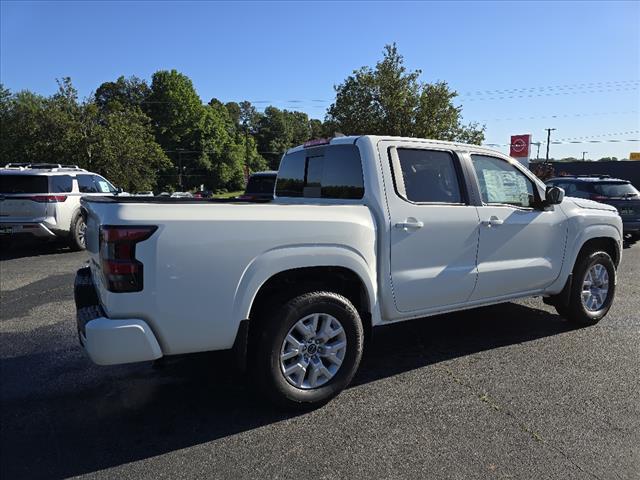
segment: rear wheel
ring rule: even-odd
[[[569,298],[569,304],[565,306],[556,306],[557,312],[568,320],[582,326],[596,325],[607,314],[612,304],[615,294],[616,272],[615,266],[610,256],[605,251],[597,251],[580,256],[574,268],[573,281]]]
[[[77,251],[86,249],[86,242],[85,238],[86,232],[86,223],[80,214],[76,215],[71,223],[71,228],[69,242],[71,249]]]
[[[304,294],[290,300],[280,307],[265,312],[253,343],[256,352],[253,361],[253,372],[256,381],[266,395],[277,404],[290,408],[312,408],[326,403],[342,391],[351,381],[359,365],[363,349],[363,327],[357,311],[348,299],[335,293],[318,291]]]

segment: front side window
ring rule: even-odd
[[[364,187],[361,160],[358,148],[354,145],[332,145],[324,147],[318,147],[302,150],[285,155],[281,161],[276,184],[276,196],[281,197],[327,198],[338,199],[361,199],[364,194]]]
[[[533,182],[515,167],[508,162],[498,158],[482,155],[471,155],[472,161],[479,183],[483,204],[506,204],[520,207],[533,208],[536,203]]]
[[[115,187],[109,182],[105,178],[95,175],[93,177],[96,188],[99,193],[115,193],[116,191]]]
[[[76,177],[78,184],[79,192],[84,193],[98,193],[97,188],[93,180],[93,175],[77,175]]]
[[[461,191],[453,155],[449,152],[443,151],[417,149],[397,148],[397,161],[392,161],[397,193],[407,200],[417,203],[453,203],[458,204],[463,203]]]

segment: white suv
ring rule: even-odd
[[[73,249],[80,250],[85,248],[85,224],[80,214],[80,198],[84,196],[115,195],[119,190],[101,176],[75,166],[52,164],[14,164],[0,168],[0,238],[11,238],[18,235],[28,235],[45,239],[61,238],[67,240]]]

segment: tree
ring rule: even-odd
[[[259,153],[267,159],[273,169],[277,168],[281,157],[289,148],[299,145],[312,138],[321,136],[322,125],[319,120],[310,120],[305,112],[282,110],[269,105],[265,110],[263,115],[259,117],[256,128],[256,137]]]
[[[100,110],[117,110],[134,107],[149,108],[146,103],[151,92],[150,88],[145,81],[134,76],[127,78],[121,76],[114,82],[106,82],[101,84],[96,91],[95,96],[95,103]]]
[[[336,87],[336,101],[329,107],[326,123],[333,126],[343,134],[375,134],[420,137],[480,144],[484,139],[484,128],[474,123],[467,125],[462,124],[461,107],[453,105],[457,93],[449,88],[446,82],[427,84],[418,81],[422,71],[407,72],[403,57],[399,54],[395,44],[385,46],[383,59],[376,64],[375,68],[363,67],[355,71]]]
[[[25,90],[12,95],[7,89],[2,91],[2,100],[0,128],[0,151],[4,162],[51,162],[64,164],[77,163],[79,156],[78,148],[80,113],[81,111],[77,101],[77,93],[68,77],[58,81],[58,92],[47,98]]]
[[[103,175],[115,184],[128,191],[152,190],[156,185],[158,172],[170,166],[170,162],[160,146],[156,143],[149,118],[138,108],[133,108],[99,114],[99,109],[89,103],[84,107],[87,111],[85,122],[91,122],[94,126],[91,136],[88,140],[91,147],[91,170]]]

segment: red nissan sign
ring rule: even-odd
[[[510,156],[516,158],[529,157],[529,152],[531,136],[530,134],[526,134],[522,135],[515,135],[511,136],[510,149]]]

